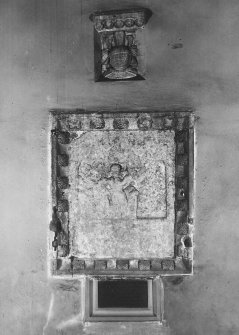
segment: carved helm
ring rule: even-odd
[[[124,46],[118,46],[120,47],[116,47],[111,50],[109,55],[110,61],[111,66],[117,71],[125,71],[130,65],[132,57],[131,52],[128,47]]]

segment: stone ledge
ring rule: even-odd
[[[150,322],[89,322],[85,323],[84,331],[83,335],[97,335],[101,334],[108,335],[114,334],[115,335],[129,335],[133,334],[142,335],[170,335],[171,333],[170,328],[166,326],[163,326],[160,322],[156,321]]]

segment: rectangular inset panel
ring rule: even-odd
[[[127,130],[109,131],[96,130],[88,132],[79,131],[77,137],[71,142],[69,165],[69,182],[71,186],[69,201],[70,229],[72,238],[71,253],[75,256],[82,258],[113,258],[172,257],[174,250],[174,188],[175,150],[174,131],[161,131],[152,130],[144,131]]]

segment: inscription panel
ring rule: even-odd
[[[173,257],[174,249],[174,191],[175,150],[174,131],[170,130],[166,131],[150,130],[141,131],[137,130],[111,130],[105,131],[95,130],[90,132],[78,131],[77,136],[70,144],[69,182],[71,186],[71,191],[69,195],[69,210],[71,239],[70,251],[73,256],[83,258],[108,258]]]

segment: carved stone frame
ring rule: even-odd
[[[52,197],[52,220],[50,224],[49,243],[50,271],[52,276],[77,276],[82,274],[107,276],[112,275],[135,276],[139,277],[165,275],[192,275],[194,207],[193,199],[194,189],[194,115],[192,111],[159,112],[155,111],[146,112],[127,112],[115,113],[103,112],[97,113],[93,111],[86,112],[82,110],[51,110],[52,121],[51,142],[51,174],[52,185],[51,189]],[[105,128],[104,118],[110,115],[114,120],[112,129],[123,129],[127,124],[127,116],[138,118],[142,114],[149,122],[138,124],[139,130],[145,130],[149,128],[161,130],[175,130],[175,136],[175,223],[174,234],[175,240],[174,257],[162,259],[157,258],[151,259],[80,259],[70,255],[69,240],[69,209],[68,198],[69,186],[67,172],[69,161],[67,147],[76,136],[76,131],[82,128],[81,117],[86,116],[90,119],[89,130]]]
[[[148,283],[148,308],[127,308],[129,309],[115,308],[99,309],[97,305],[98,301],[98,294],[97,289],[98,281],[107,279],[108,280],[116,279],[115,277],[113,278],[108,277],[99,279],[95,277],[91,278],[86,278],[85,287],[85,321],[91,322],[104,321],[129,321],[133,322],[138,321],[144,322],[145,321],[155,321],[162,322],[164,313],[164,305],[163,284],[161,278],[145,278]]]

